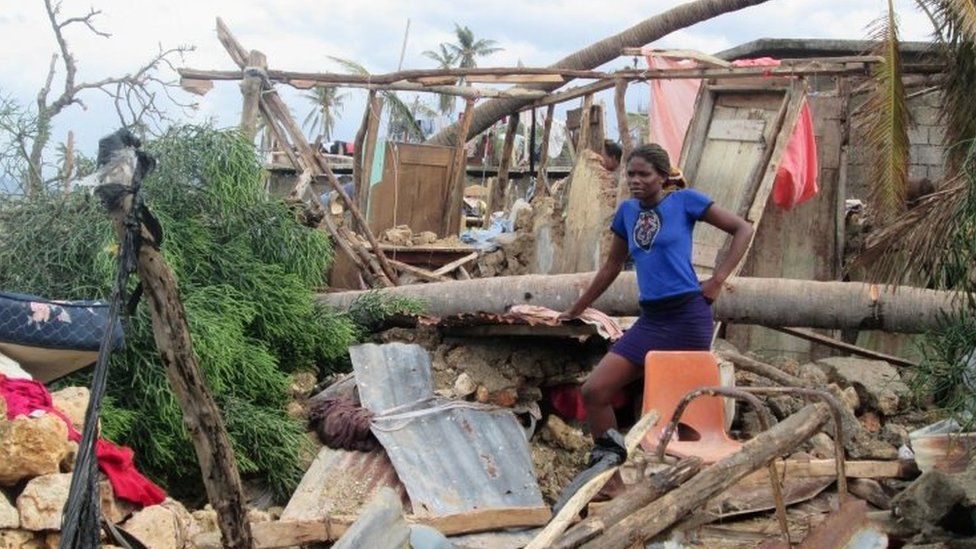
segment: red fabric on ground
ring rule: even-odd
[[[815,196],[818,191],[818,156],[811,112],[808,103],[804,101],[796,124],[778,168],[773,190],[774,202],[780,207],[788,210]]]
[[[116,497],[146,506],[162,503],[166,496],[162,489],[140,473],[134,466],[132,449],[119,446],[100,438],[96,443],[95,451],[99,466],[109,479]],[[0,373],[0,396],[7,402],[7,419],[13,419],[20,415],[28,416],[39,409],[63,419],[67,427],[69,440],[79,442],[82,436],[62,412],[54,408],[50,394],[44,385],[36,381],[24,379],[11,379]]]
[[[552,387],[549,390],[549,399],[557,415],[565,420],[574,421],[584,421],[586,418],[586,412],[581,392],[581,386],[574,384],[565,384]],[[611,402],[611,406],[615,409],[619,409],[623,407],[628,403],[628,399],[627,395],[624,391],[620,391],[614,397]]]

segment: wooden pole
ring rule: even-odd
[[[785,453],[792,451],[819,430],[829,417],[827,405],[811,404],[745,443],[740,451],[712,465],[675,490],[644,507],[608,529],[604,534],[583,545],[584,548],[626,548],[654,537],[717,494],[737,483],[750,473],[763,467],[772,460]]]
[[[257,121],[260,99],[264,86],[262,74],[251,74],[246,71],[240,85],[243,97],[241,120],[241,130],[249,142],[253,142],[257,131]],[[260,70],[266,76],[267,62],[264,54],[256,50],[251,50],[248,56],[247,65],[256,71]]]
[[[364,192],[362,159],[363,161],[363,149],[370,117],[370,108],[375,92],[370,91],[368,96],[361,123],[355,137],[354,142],[353,165],[352,171],[355,196],[357,203],[361,210],[365,210],[363,196]]]
[[[358,199],[360,208],[368,217],[368,208],[372,174],[380,121],[382,115],[383,101],[375,92],[370,92],[369,104],[369,121],[367,128],[364,146],[362,153],[362,185]]]
[[[625,162],[633,148],[633,142],[630,134],[625,103],[626,92],[628,85],[627,80],[616,80],[615,87],[615,95],[614,102],[618,126],[620,143],[622,150],[622,162]]]
[[[513,113],[509,118],[499,164],[496,181],[490,199],[491,209],[496,211],[503,210],[505,205],[504,198],[509,181],[509,174],[514,143],[517,132],[519,121],[519,116]]]
[[[549,151],[549,144],[555,105],[548,105],[546,112],[546,117],[543,128],[539,169],[538,179],[542,184],[545,190],[546,196],[550,194],[549,189],[548,172],[547,174]]]
[[[464,184],[466,179],[466,141],[462,136],[466,136],[470,125],[474,108],[475,100],[468,97],[458,130],[458,137],[455,147],[455,153],[452,165],[453,180],[448,189],[448,194],[446,204],[447,211],[444,216],[444,223],[442,227],[442,235],[447,236],[457,234],[460,230],[463,218],[461,210]]]
[[[682,460],[675,465],[655,474],[648,479],[631,487],[623,494],[612,500],[595,515],[591,515],[565,532],[552,546],[553,549],[574,549],[603,533],[606,529],[621,521],[635,511],[642,508],[666,494],[689,479],[700,471],[702,463],[700,458],[690,457]]]
[[[234,454],[220,410],[214,400],[198,364],[177,282],[168,264],[158,248],[152,233],[142,225],[140,246],[137,252],[137,269],[150,310],[154,338],[166,376],[182,411],[183,422],[195,449],[208,499],[216,511],[223,547],[250,548],[253,544],[246,512],[246,503]],[[111,213],[120,235],[126,230],[124,223],[132,207],[132,198],[129,194]]]
[[[583,150],[590,148],[591,132],[591,120],[593,101],[593,94],[587,94],[583,99],[581,108],[580,127],[576,147],[578,154],[582,154]]]
[[[718,351],[719,356],[733,363],[735,367],[763,377],[785,387],[796,387],[801,388],[810,386],[807,382],[800,378],[787,373],[774,366],[764,363],[747,356],[734,351]]]

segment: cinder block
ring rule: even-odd
[[[912,116],[915,123],[919,125],[937,125],[940,119],[941,111],[937,108],[926,106],[920,106],[911,110]]]

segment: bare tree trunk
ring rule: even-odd
[[[945,314],[963,304],[962,294],[905,287],[884,287],[855,282],[826,282],[767,278],[733,277],[726,281],[723,292],[713,306],[715,319],[725,322],[747,324],[834,329],[845,328],[874,329],[894,332],[919,333],[941,325]],[[566,310],[575,302],[591,281],[593,272],[559,275],[523,275],[405,286],[383,291],[396,295],[424,300],[427,304],[427,315],[445,316],[482,311],[502,314],[515,304],[541,305],[557,310]],[[593,306],[611,315],[631,316],[639,314],[636,279],[634,272],[623,272]],[[342,292],[319,295],[320,302],[345,310],[361,292]]]
[[[500,210],[504,209],[504,199],[509,181],[509,173],[511,165],[511,158],[519,122],[519,117],[517,113],[510,115],[498,169],[496,183],[492,191],[489,201],[492,210]]]
[[[620,33],[602,40],[570,55],[555,63],[551,67],[573,69],[592,69],[618,58],[623,47],[641,47],[673,32],[720,15],[763,3],[768,0],[698,0],[680,5],[646,20]],[[489,101],[476,109],[466,138],[477,135],[508,114],[516,111],[532,102],[530,98],[502,98]],[[457,128],[454,124],[435,135],[428,142],[432,144],[452,145],[456,139]],[[523,84],[522,88],[552,91],[564,84],[558,83]]]
[[[252,143],[257,132],[257,120],[261,95],[263,88],[262,78],[258,75],[246,75],[240,84],[243,98],[241,118],[241,130],[250,143]],[[248,57],[247,66],[267,70],[267,61],[264,54],[256,50],[251,50]]]

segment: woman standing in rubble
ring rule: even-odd
[[[563,313],[563,317],[576,318],[606,290],[619,274],[629,254],[634,262],[638,284],[641,313],[639,319],[611,349],[589,376],[582,389],[588,425],[596,443],[590,465],[608,452],[620,452],[616,444],[604,436],[608,429],[616,428],[616,419],[610,403],[613,396],[629,384],[642,377],[645,354],[653,350],[710,350],[714,326],[711,304],[719,295],[723,283],[743,257],[753,232],[751,225],[739,216],[718,206],[705,194],[687,187],[679,172],[673,169],[667,152],[658,144],[646,144],[632,151],[627,160],[626,176],[631,197],[619,206],[610,228],[614,235],[607,260],[574,306]],[[700,283],[692,266],[692,232],[697,221],[703,221],[732,235],[732,243],[726,256],[710,278]],[[622,490],[623,485],[618,475],[604,489],[604,496],[612,497]]]

